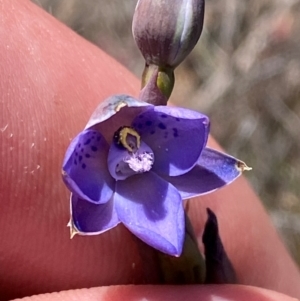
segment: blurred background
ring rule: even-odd
[[[292,255],[300,266],[300,0],[206,0],[205,23],[203,33],[197,46],[186,60],[176,70],[176,84],[171,99],[174,104],[199,110],[210,116],[212,133],[225,149],[229,153],[245,161],[254,171],[245,173],[263,202]],[[114,57],[140,78],[144,63],[131,35],[131,21],[137,0],[32,0],[81,35]]]

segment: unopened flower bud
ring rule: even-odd
[[[180,64],[196,45],[202,31],[204,14],[204,0],[139,0],[137,4],[133,19],[132,29],[134,38],[148,65],[155,65],[162,67],[174,68]]]

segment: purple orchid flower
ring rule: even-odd
[[[63,164],[63,178],[71,193],[71,234],[93,235],[102,233],[122,223],[135,235],[149,245],[165,253],[177,256],[181,255],[185,229],[184,212],[182,200],[213,191],[231,182],[238,177],[246,167],[244,163],[234,158],[206,147],[209,131],[209,120],[207,116],[191,110],[181,108],[164,106],[154,106],[125,95],[117,95],[109,98],[98,106],[85,128],[71,143],[66,153]]]

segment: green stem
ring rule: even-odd
[[[146,102],[150,103],[154,105],[166,105],[169,98],[173,90],[174,84],[175,82],[174,71],[172,68],[160,67],[154,65],[146,65],[143,72],[142,79],[141,84],[142,82],[142,87],[139,99]]]
[[[185,214],[185,239],[182,254],[178,257],[176,257],[165,254],[159,252],[158,255],[162,283],[167,284],[200,284],[204,283],[205,277],[205,261],[198,247],[197,241],[195,237],[193,229],[187,214]]]

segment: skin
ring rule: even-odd
[[[138,95],[139,85],[137,79],[111,58],[64,26],[30,2],[19,0],[0,0],[1,13],[0,24],[0,167],[0,242],[0,301],[44,293],[70,290],[65,292],[30,297],[25,300],[73,300],[177,300],[195,298],[203,300],[240,300],[292,300],[274,291],[300,298],[300,277],[299,272],[277,235],[259,201],[244,178],[215,193],[191,200],[189,212],[200,244],[203,226],[206,218],[205,208],[210,207],[218,217],[222,240],[235,268],[240,283],[247,286],[186,286],[174,287],[126,285],[131,283],[140,284],[144,281],[142,276],[143,266],[135,240],[122,225],[100,236],[69,238],[69,232],[66,227],[69,217],[69,193],[61,180],[61,163],[70,140],[82,129],[96,105],[111,94],[122,93]],[[155,282],[155,276],[150,274],[150,282]],[[210,146],[218,147],[214,141],[210,140]]]

